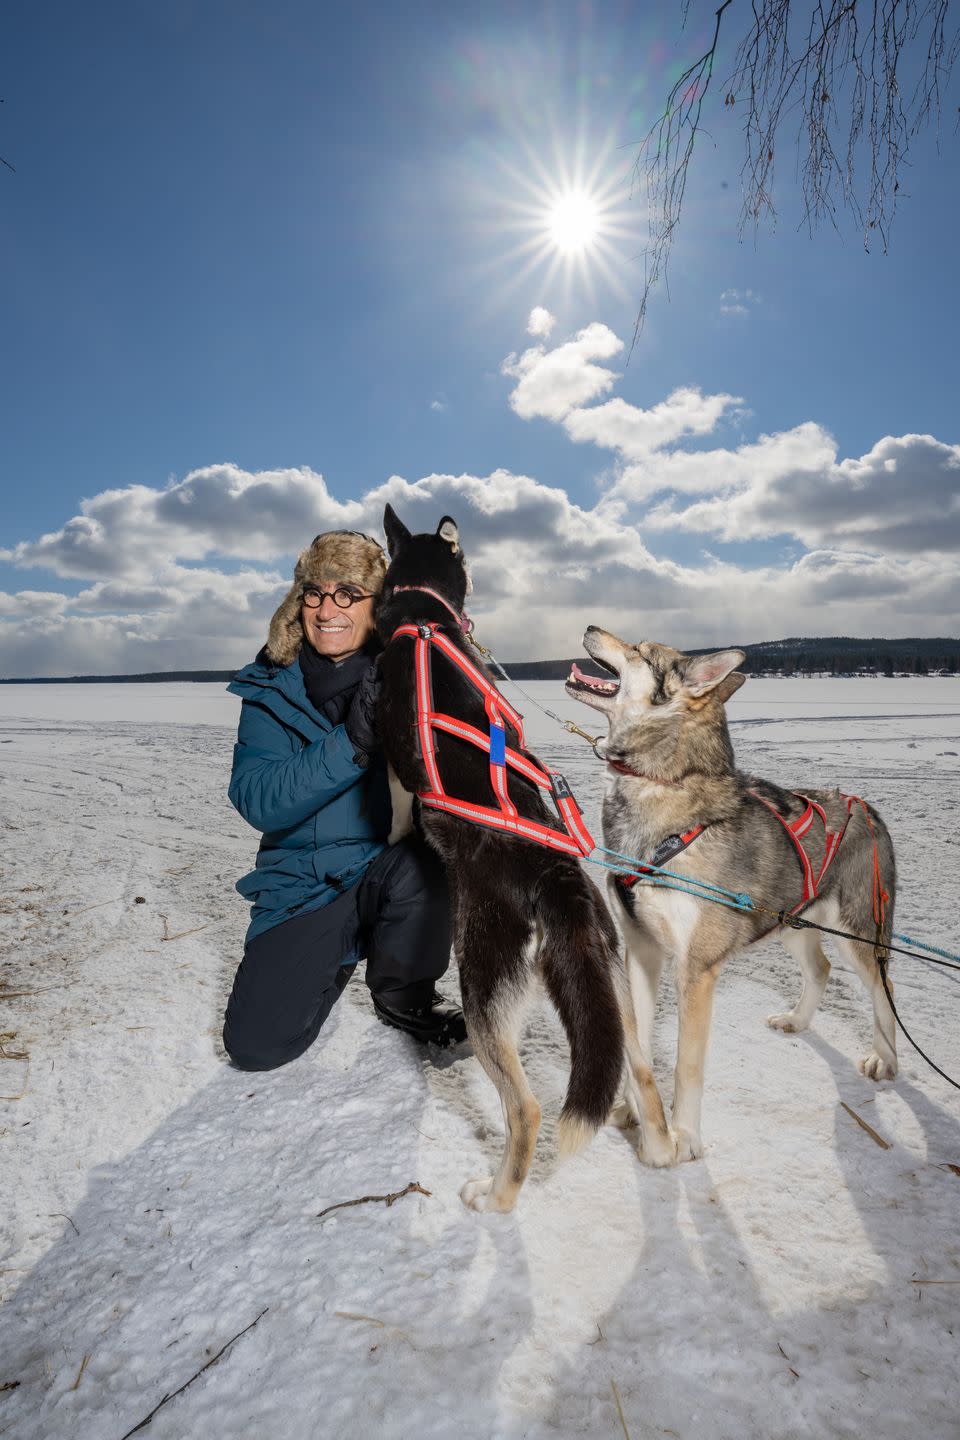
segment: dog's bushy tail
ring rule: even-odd
[[[583,1147],[606,1120],[617,1096],[623,1064],[624,1040],[614,977],[617,954],[616,934],[606,906],[592,882],[573,859],[560,861],[542,875],[534,896],[535,915],[541,928],[540,962],[547,991],[561,1018],[571,1049],[571,1071],[565,1101],[557,1128],[560,1155],[571,1155]]]

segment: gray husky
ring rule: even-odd
[[[742,650],[692,657],[648,641],[633,646],[594,626],[582,638],[586,652],[616,679],[592,680],[574,666],[566,692],[608,715],[608,735],[596,746],[609,771],[602,815],[605,843],[611,850],[737,893],[747,893],[768,912],[739,911],[680,890],[650,883],[650,876],[610,877],[611,900],[624,932],[631,1003],[647,1066],[652,1066],[652,1030],[658,985],[665,956],[674,956],[678,1000],[678,1044],[671,1128],[663,1126],[651,1097],[638,1092],[627,1074],[625,1097],[615,1119],[641,1125],[641,1157],[657,1166],[701,1156],[700,1118],[704,1065],[716,978],[725,960],[775,928],[799,965],[804,985],[793,1010],[768,1016],[768,1025],[790,1033],[808,1028],[831,971],[816,931],[779,926],[777,915],[803,912],[805,918],[872,939],[878,935],[874,907],[882,918],[881,940],[890,942],[896,869],[890,835],[875,809],[836,790],[795,793],[736,771],[723,703],[744,683]],[[895,1027],[872,944],[838,939],[837,944],[859,974],[873,1001],[874,1045],[859,1069],[875,1081],[894,1077],[897,1071]]]

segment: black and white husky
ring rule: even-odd
[[[890,941],[896,873],[889,831],[873,808],[833,791],[806,790],[802,796],[736,771],[723,703],[745,682],[737,667],[745,657],[738,649],[693,658],[652,642],[631,645],[592,626],[582,638],[586,652],[616,679],[597,682],[574,669],[566,691],[608,716],[608,734],[596,747],[609,768],[602,816],[605,844],[626,856],[667,865],[672,872],[752,897],[769,913],[741,912],[681,890],[611,878],[612,906],[623,928],[630,993],[645,1060],[651,1065],[653,1017],[664,958],[672,953],[676,969],[679,1020],[672,1125],[668,1138],[646,1123],[647,1102],[631,1090],[629,1074],[622,1118],[640,1121],[644,1158],[659,1166],[702,1155],[700,1116],[704,1066],[716,976],[725,960],[777,926],[776,915],[801,906],[805,892],[801,856],[785,825],[809,823],[802,840],[818,893],[802,910],[805,918],[860,936],[875,938],[875,877],[888,896],[881,938]],[[872,944],[837,939],[838,946],[860,976],[873,1001],[874,1048],[859,1064],[864,1074],[879,1081],[897,1074],[895,1027]],[[808,1027],[831,970],[816,931],[783,927],[778,933],[803,973],[803,991],[792,1010],[767,1017],[771,1026],[791,1033]],[[699,826],[705,827],[683,848],[683,841]]]
[[[623,1012],[627,1015],[627,1045],[638,1089],[655,1090],[652,1075],[643,1065],[626,1000],[626,986],[614,928],[601,895],[575,858],[424,805],[420,817],[425,836],[445,862],[452,900],[455,955],[459,966],[465,1021],[476,1055],[500,1095],[506,1123],[506,1147],[496,1176],[467,1181],[460,1193],[466,1205],[478,1210],[510,1211],[528,1172],[542,1115],[524,1074],[517,1047],[525,1003],[540,976],[565,1028],[571,1051],[571,1073],[557,1134],[561,1154],[577,1151],[606,1120],[619,1090],[624,1052]],[[405,789],[414,793],[428,789],[428,776],[418,742],[414,640],[394,635],[400,624],[434,622],[482,670],[457,621],[467,592],[467,576],[456,523],[444,516],[435,534],[411,534],[387,505],[384,522],[390,557],[377,624],[384,643],[380,730],[387,759]],[[439,731],[434,739],[446,793],[477,805],[495,806],[488,755],[457,735]],[[439,655],[432,663],[433,709],[486,731],[488,723],[481,694],[453,662]],[[537,786],[510,770],[509,797],[525,819],[555,825]],[[519,751],[517,731],[507,726],[506,745]]]

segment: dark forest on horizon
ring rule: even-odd
[[[746,673],[790,676],[819,675],[841,676],[954,675],[960,672],[960,638],[907,638],[903,639],[839,637],[802,638],[796,637],[774,641],[693,648],[688,653],[699,654],[726,648],[741,648],[748,658],[740,668]],[[229,682],[237,671],[208,669],[125,674],[43,677],[0,677],[0,684],[94,683]],[[516,680],[565,680],[575,660],[585,673],[603,674],[585,655],[565,659],[509,662],[505,666]]]

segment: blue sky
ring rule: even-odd
[[[505,657],[575,653],[586,622],[683,646],[823,633],[957,634],[958,431],[957,139],[948,120],[938,156],[931,134],[917,140],[888,254],[865,252],[853,221],[811,237],[801,229],[792,146],[777,169],[778,228],[739,240],[739,123],[717,84],[670,263],[670,293],[655,293],[642,337],[626,363],[641,286],[645,204],[629,183],[635,147],[682,65],[700,53],[714,6],[692,4],[685,32],[675,4],[490,4],[100,3],[89,7],[15,1],[6,13],[0,139],[0,237],[3,258],[0,579],[0,675],[87,673],[241,664],[258,650],[299,548],[326,524],[378,525],[385,498],[419,529],[455,513],[473,563],[479,628]],[[572,262],[550,244],[549,205],[572,182],[601,196],[605,236]]]

